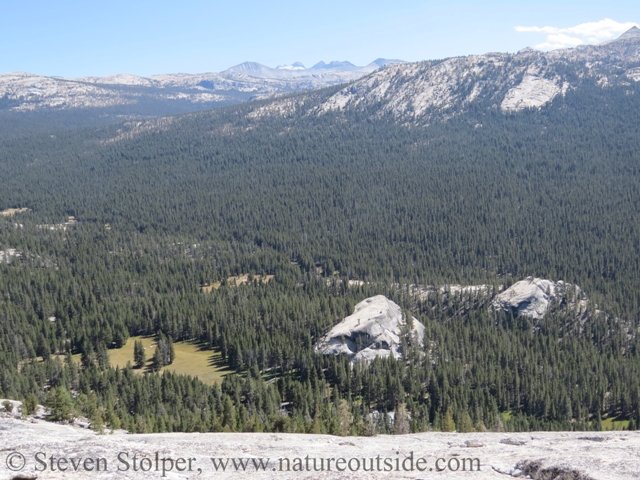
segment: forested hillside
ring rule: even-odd
[[[0,250],[16,249],[22,255],[0,260],[0,396],[20,399],[34,393],[40,401],[75,394],[77,410],[99,422],[133,431],[264,430],[349,434],[436,429],[599,429],[604,418],[627,420],[633,429],[640,418],[638,330],[640,303],[640,148],[640,86],[636,83],[604,89],[589,80],[541,109],[505,114],[479,101],[448,121],[410,129],[367,111],[251,118],[252,104],[131,125],[56,132],[0,141],[0,209],[29,208],[26,212],[0,218]],[[363,298],[384,293],[426,325],[424,352],[408,344],[403,361],[379,360],[351,368],[346,358],[315,354],[313,344]],[[553,309],[538,326],[526,318],[491,311],[483,298],[466,295],[418,299],[401,285],[486,284],[496,289],[531,275],[581,285],[594,309],[584,324],[562,309]],[[174,341],[193,340],[219,351],[234,372],[218,386],[207,386],[195,379],[169,374],[135,375],[132,369],[111,369],[108,350],[122,346],[130,335],[153,335]],[[271,282],[232,286],[223,279],[242,273],[275,275]],[[338,91],[331,87],[300,100],[319,103]],[[219,281],[223,285],[205,294],[200,287]],[[402,420],[393,424],[385,413],[392,411]],[[73,362],[70,354],[81,354],[81,365]]]

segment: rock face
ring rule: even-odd
[[[347,354],[352,361],[361,360],[370,360],[376,357],[387,357],[402,358],[401,348],[403,334],[410,334],[414,340],[422,344],[424,337],[424,327],[416,318],[411,318],[412,327],[408,325],[399,306],[382,295],[378,295],[366,299],[355,306],[354,313],[343,320],[331,329],[315,347],[316,351],[325,354]]]
[[[492,303],[492,307],[497,310],[514,311],[512,312],[531,317],[535,319],[542,319],[548,309],[551,302],[557,298],[563,298],[567,293],[569,285],[562,281],[554,282],[550,280],[529,277],[524,280],[517,282],[509,288],[495,297]],[[580,296],[580,287],[574,286],[576,296]],[[584,303],[585,299],[580,301]]]
[[[566,88],[561,79],[557,78],[547,79],[541,76],[537,68],[534,67],[529,69],[523,78],[520,84],[508,91],[501,104],[502,111],[517,111],[529,108],[538,108],[548,103]]]

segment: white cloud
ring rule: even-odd
[[[545,50],[550,50],[562,48],[573,47],[583,44],[585,42],[581,39],[576,37],[572,37],[564,34],[552,34],[547,36],[547,41],[543,43],[535,45],[536,49]]]
[[[603,41],[617,37],[634,26],[640,27],[640,25],[634,22],[629,22],[621,23],[608,18],[597,22],[589,22],[566,28],[562,28],[547,26],[542,27],[534,26],[516,26],[515,31],[523,33],[543,33],[547,34],[546,42],[536,45],[536,48],[544,50],[572,47],[586,43],[600,43]]]

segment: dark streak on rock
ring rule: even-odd
[[[537,461],[530,461],[529,460],[519,462],[516,466],[516,468],[522,471],[525,475],[529,475],[533,480],[594,480],[593,478],[579,471],[560,467],[550,467],[542,468],[541,462]]]

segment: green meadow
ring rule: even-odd
[[[225,375],[232,372],[224,363],[219,352],[214,350],[204,349],[198,344],[194,342],[176,342],[174,346],[175,352],[175,361],[171,364],[161,369],[176,373],[189,375],[197,377],[206,384],[220,383]],[[156,342],[154,337],[142,337],[130,337],[125,345],[119,349],[109,350],[110,362],[113,367],[125,367],[129,361],[133,365],[133,351],[135,341],[141,340],[145,349],[147,361],[147,369],[133,369],[140,374],[147,371],[154,353]]]

